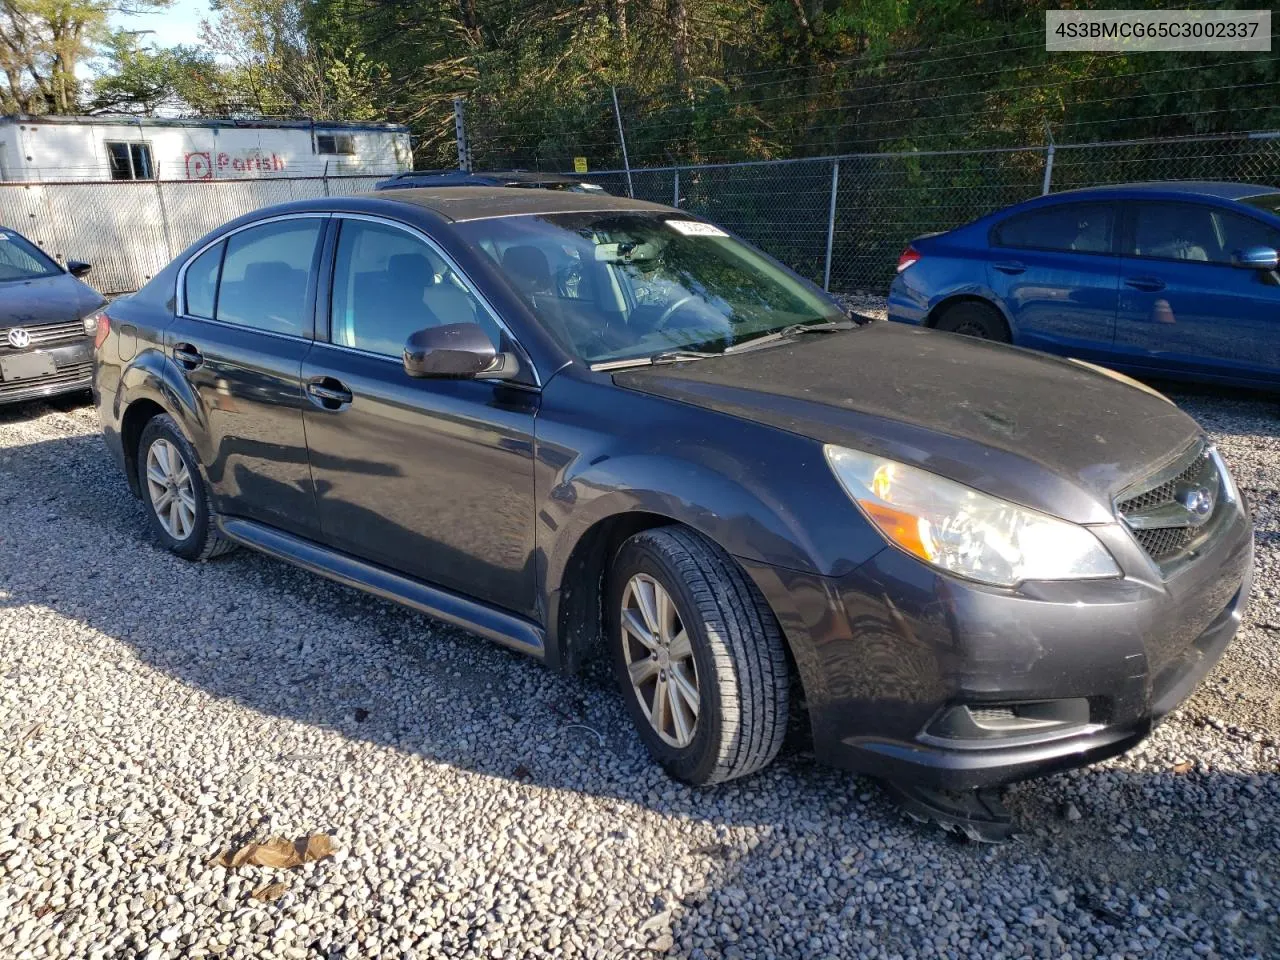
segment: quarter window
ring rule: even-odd
[[[112,180],[149,180],[154,178],[151,148],[148,143],[128,142],[108,142],[104,143],[107,150]]]
[[[993,232],[993,241],[996,245],[1004,247],[1087,253],[1111,253],[1115,217],[1112,204],[1063,204],[1014,216],[998,225]]]
[[[497,324],[446,263],[430,246],[400,228],[368,221],[343,220],[336,251],[329,334],[333,343],[388,356],[401,357],[408,335],[425,328],[456,323],[480,323],[497,348],[500,340]]]
[[[1190,203],[1141,203],[1135,205],[1132,242],[1130,254],[1137,257],[1222,264],[1231,264],[1233,253],[1250,246],[1275,246],[1278,240],[1276,232],[1258,221],[1222,210]]]
[[[306,314],[308,286],[324,221],[318,218],[302,218],[275,222],[241,231],[228,237],[218,290],[216,319],[265,331],[298,336],[311,336],[311,323]]]
[[[221,266],[225,243],[219,243],[204,252],[188,265],[185,275],[185,313],[190,316],[212,319],[215,317],[215,304],[219,270]]]

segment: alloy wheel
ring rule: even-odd
[[[148,451],[146,462],[146,481],[152,507],[159,522],[168,535],[179,541],[187,540],[194,530],[196,519],[196,504],[193,484],[189,469],[175,445],[168,440],[161,438],[154,441]]]
[[[636,574],[628,582],[621,599],[621,627],[624,658],[634,693],[650,724],[664,742],[679,749],[691,744],[696,732],[700,703],[698,679],[690,637],[674,601],[659,582],[647,574]]]

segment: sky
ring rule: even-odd
[[[210,17],[207,0],[175,0],[169,8],[158,12],[128,16],[113,14],[111,21],[113,27],[131,30],[154,30],[154,34],[139,37],[145,46],[153,43],[157,46],[167,47],[179,44],[194,45],[199,43],[199,22]]]

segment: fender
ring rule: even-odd
[[[654,514],[693,528],[736,557],[809,572],[818,572],[813,558],[821,552],[797,518],[781,500],[754,486],[750,475],[740,474],[740,482],[693,460],[650,454],[606,459],[563,477],[542,501],[537,536],[545,554],[544,582],[553,590],[561,585],[572,551],[587,531],[603,520],[629,513]],[[704,506],[709,502],[718,505],[714,510]]]
[[[173,418],[188,440],[204,458],[208,451],[202,447],[198,439],[208,436],[205,416],[197,396],[172,359],[155,347],[140,352],[122,372],[113,399],[110,424],[103,427],[112,434],[108,441],[119,449],[131,486],[137,486],[136,469],[122,449],[124,420],[130,407],[141,399],[154,402]]]

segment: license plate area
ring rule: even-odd
[[[6,382],[36,379],[53,375],[57,370],[52,356],[45,353],[32,353],[0,358],[0,379]]]

